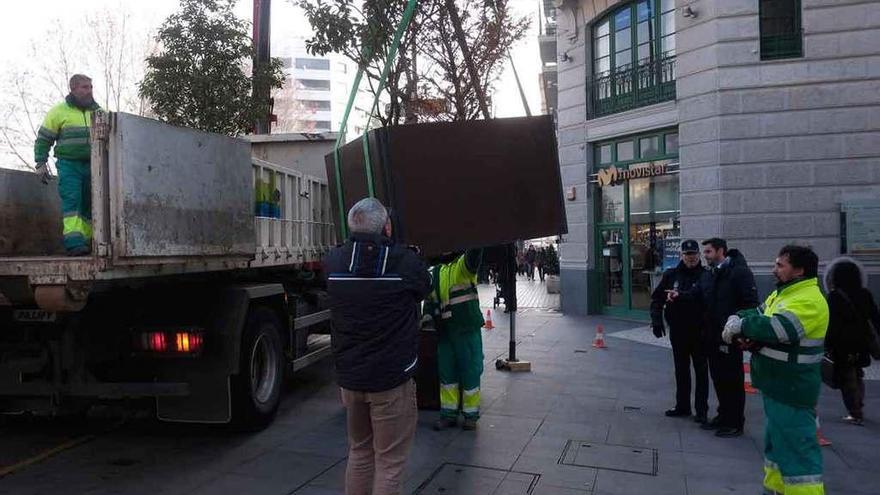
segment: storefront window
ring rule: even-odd
[[[617,143],[617,152],[616,161],[628,161],[634,159],[634,147],[632,141],[625,141]]]
[[[624,187],[620,185],[611,187],[604,187],[599,192],[601,208],[600,217],[601,223],[623,223],[625,214],[624,195]]]

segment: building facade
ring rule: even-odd
[[[772,264],[779,247],[792,242],[812,245],[823,264],[844,252],[858,258],[868,267],[874,292],[880,290],[880,0],[557,0],[555,16],[557,51],[557,115],[560,165],[565,190],[569,231],[560,247],[563,311],[576,314],[599,313],[633,317],[647,316],[650,293],[663,269],[676,263],[680,239],[722,237],[743,253],[754,270],[762,296],[773,290]]]

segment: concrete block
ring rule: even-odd
[[[719,119],[717,118],[709,118],[698,121],[683,123],[679,124],[679,146],[711,142],[716,142],[719,138]]]
[[[749,39],[751,40],[722,42],[717,45],[716,57],[718,65],[721,66],[747,64],[749,63],[756,64],[760,63],[759,43],[757,39]]]
[[[761,213],[784,212],[788,210],[788,195],[786,191],[781,189],[773,189],[771,190],[754,190],[742,192],[743,196],[743,207],[742,211],[746,213]]]
[[[817,85],[809,85],[790,88],[789,109],[806,109],[832,107],[839,106],[872,105],[880,101],[880,80],[866,81],[842,82]]]
[[[817,136],[795,137],[786,139],[787,155],[789,160],[820,160],[826,158],[843,158],[843,138],[838,135],[825,135],[823,136]]]
[[[704,239],[716,236],[721,232],[721,217],[717,215],[705,216],[689,216],[681,215],[680,223],[682,238]]]
[[[821,110],[809,112],[804,119],[801,113],[797,115],[802,120],[808,120],[809,125],[809,133],[832,133],[856,131],[863,131],[869,129],[869,123],[872,114],[878,114],[877,106],[873,108],[854,108]]]
[[[718,45],[712,45],[704,46],[685,52],[677,54],[676,61],[676,78],[681,78],[710,69],[719,65],[719,62],[722,60],[718,51]]]
[[[807,58],[828,58],[840,56],[841,51],[841,36],[837,33],[831,33],[829,34],[819,34],[805,35],[803,41],[804,53]]]
[[[855,159],[843,161],[823,161],[814,165],[814,169],[815,185],[835,185],[858,184],[875,183],[880,182],[880,159]]]
[[[573,165],[564,165],[560,167],[562,182],[564,186],[569,186],[577,184],[584,184],[587,180],[586,164],[575,164]]]
[[[721,141],[719,148],[719,164],[738,163],[742,161],[742,148],[738,141]]]
[[[768,163],[766,166],[766,183],[767,187],[784,186],[813,185],[813,181],[812,166],[808,164],[796,163]]]
[[[813,227],[812,214],[787,214],[785,215],[767,215],[763,216],[766,222],[766,236],[769,238],[778,238],[801,237],[813,235]]]
[[[793,212],[816,211],[830,211],[837,208],[837,204],[839,201],[839,192],[833,188],[828,187],[816,188],[807,188],[799,187],[799,188],[788,190],[786,194],[788,198],[788,207],[787,211]]]
[[[736,216],[726,216],[722,218],[720,236],[725,238],[762,237],[765,235],[765,215],[738,215]]]
[[[586,140],[586,136],[585,129],[581,128],[570,128],[563,130],[559,130],[558,135],[558,145],[561,147],[567,145],[579,143],[584,143]]]
[[[759,85],[764,86],[770,86],[801,83],[808,78],[810,71],[810,64],[799,60],[791,63],[780,63],[768,65],[762,65],[758,66],[758,73],[760,74]]]
[[[745,195],[743,192],[735,191],[725,191],[721,193],[721,212],[725,214],[740,213],[743,211],[743,200]]]
[[[715,91],[719,88],[718,71],[713,69],[699,73],[677,78],[676,85],[676,90],[677,98],[684,99],[694,96],[710,93]]]
[[[877,12],[877,5],[872,2],[849,5],[840,5],[832,9],[804,9],[802,18],[805,31],[812,32],[849,31],[880,26],[880,16]]]
[[[777,139],[763,139],[759,140],[751,140],[735,141],[737,145],[742,147],[742,161],[752,163],[779,160],[785,159],[786,153],[785,145]]]
[[[581,87],[585,84],[587,72],[584,64],[576,65],[572,63],[570,66],[558,72],[558,89],[560,93],[570,88]]]
[[[720,176],[718,167],[702,167],[700,168],[683,170],[679,175],[679,186],[681,192],[698,192],[718,189],[720,184],[719,176]]]
[[[587,144],[574,144],[563,147],[559,149],[559,159],[561,165],[586,165],[586,152]]]
[[[759,28],[757,16],[747,16],[743,17],[720,18],[714,21],[716,26],[718,41],[734,39],[750,39],[759,37]]]
[[[584,84],[572,86],[567,89],[558,91],[558,101],[557,108],[566,108],[578,105],[586,105],[586,87],[584,82]]]
[[[724,165],[719,168],[720,180],[720,187],[727,190],[733,189],[756,188],[764,187],[766,183],[766,173],[767,167],[763,164],[757,165]]]
[[[560,261],[571,262],[586,262],[587,258],[587,245],[584,243],[562,242],[564,243],[559,244]]]
[[[568,126],[578,125],[578,124],[582,125],[586,120],[586,106],[579,106],[567,109],[563,109],[558,111],[557,123],[560,128]]]
[[[586,245],[588,238],[588,232],[592,232],[592,226],[589,226],[585,223],[572,224],[570,221],[568,227],[568,232],[565,236],[566,242],[582,244]]]
[[[588,209],[586,203],[575,203],[567,201],[565,207],[567,221],[570,225],[587,223],[588,219],[588,214],[587,216]]]
[[[679,123],[690,122],[718,115],[720,95],[716,92],[678,100],[679,116]]]
[[[758,5],[752,0],[723,0],[714,2],[717,17],[734,16],[739,16],[749,14],[758,15]]]
[[[843,137],[843,148],[844,156],[849,157],[880,157],[880,132],[870,132],[866,133],[851,134]]]
[[[754,114],[743,116],[729,116],[725,115],[720,118],[720,138],[725,139],[757,138],[762,136],[761,116]]]
[[[761,116],[761,123],[759,127],[762,136],[766,137],[775,136],[787,136],[808,134],[810,130],[810,123],[808,117],[802,113],[782,112],[775,112],[766,114]]]
[[[813,225],[813,236],[839,236],[840,232],[840,214],[836,210],[831,212],[819,213],[815,213],[812,215]]]
[[[700,193],[682,193],[680,199],[680,204],[682,215],[696,215],[719,214],[721,206],[721,196],[720,192],[704,192]]]
[[[714,44],[717,40],[717,36],[716,21],[712,21],[695,23],[685,26],[677,27],[676,38],[676,51],[679,56],[704,46]]]
[[[743,113],[755,113],[775,111],[780,111],[786,109],[788,105],[788,89],[755,89],[741,92],[742,108]]]
[[[813,61],[799,67],[797,73],[798,79],[785,82],[809,81],[811,82],[826,81],[836,81],[848,79],[863,78],[867,76],[867,60],[864,58],[838,58],[840,59]],[[805,74],[801,73],[803,68],[807,69]]]
[[[705,143],[681,146],[679,150],[679,158],[682,169],[693,167],[699,167],[709,165],[717,165],[719,161],[719,142]]]
[[[755,67],[722,67],[718,69],[718,89],[733,89],[747,87],[753,87],[761,85],[761,80],[760,71],[755,69]]]
[[[561,285],[560,303],[562,312],[567,315],[586,315],[588,307],[588,280],[586,266],[584,269],[564,268],[560,268],[560,287]]]

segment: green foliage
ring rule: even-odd
[[[559,259],[558,254],[553,244],[551,244],[546,248],[546,252],[544,262],[544,269],[546,274],[553,275],[559,275],[560,270],[559,265]]]
[[[263,64],[250,76],[246,71],[253,63],[255,51],[249,32],[249,23],[233,15],[234,0],[181,0],[180,9],[165,20],[156,36],[161,52],[148,57],[146,74],[139,88],[140,95],[148,100],[153,112],[162,120],[170,124],[230,135],[238,135],[251,131],[256,120],[269,111],[268,102],[258,101],[253,97],[254,87],[280,88],[284,80],[281,59],[273,58],[268,65]]]

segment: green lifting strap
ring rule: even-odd
[[[337,198],[339,206],[341,230],[344,238],[348,236],[348,231],[345,212],[341,178],[340,157],[339,149],[345,137],[347,123],[364,70],[361,65],[357,72],[344,114],[334,149],[334,158],[337,192]],[[381,93],[384,88],[390,68],[395,60],[401,39],[413,16],[417,5],[417,0],[408,0],[407,5],[400,22],[396,28],[391,47],[390,47],[370,111],[367,117],[367,127],[376,110]],[[368,133],[364,132],[362,139],[368,190],[369,197],[375,197],[375,193],[369,147]],[[365,59],[369,59],[370,51],[365,49]]]

